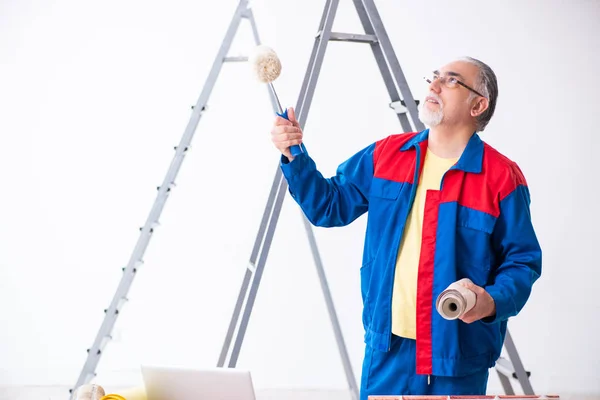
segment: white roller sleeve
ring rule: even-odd
[[[269,47],[264,45],[260,45],[255,47],[249,57],[249,62],[253,70],[255,77],[261,82],[266,83],[270,83],[279,77],[282,67],[281,63],[275,51]]]

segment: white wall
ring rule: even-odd
[[[74,384],[113,293],[171,159],[234,10],[237,1],[99,2],[0,1],[0,236],[0,384]],[[500,96],[496,115],[483,138],[521,165],[531,187],[533,217],[544,252],[544,273],[524,311],[509,326],[538,393],[600,393],[599,306],[591,299],[600,276],[596,254],[600,218],[594,195],[599,170],[596,162],[598,93],[600,4],[594,1],[494,1],[419,2],[386,0],[376,2],[414,95],[421,96],[426,88],[421,76],[457,56],[472,55],[489,63],[499,76]],[[215,366],[279,157],[270,142],[271,111],[265,89],[252,80],[243,64],[224,68],[167,206],[115,332],[117,341],[108,346],[98,369],[99,383],[134,383],[140,362]],[[297,206],[287,198],[238,366],[252,369],[257,387],[313,387],[342,388],[346,386]],[[358,44],[330,43],[305,132],[307,147],[325,175],[361,147],[400,129],[369,49]],[[309,57],[324,2],[258,0],[254,6],[262,40],[276,49],[285,67],[275,86],[286,105],[294,105]],[[359,377],[363,351],[358,274],[365,221],[363,217],[350,227],[316,232],[352,362]],[[334,30],[356,32],[361,29],[350,1],[341,1]],[[242,54],[252,45],[246,24],[231,53]],[[490,392],[502,391],[496,377],[492,374]]]

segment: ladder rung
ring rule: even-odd
[[[102,342],[100,344],[99,349],[102,350],[104,349],[107,343],[111,340],[112,340],[112,336],[110,335],[106,335],[102,340]]]
[[[254,273],[255,271],[256,273],[256,265],[254,263],[250,262],[248,262],[247,269]]]
[[[129,301],[128,298],[124,297],[121,297],[118,303],[117,308],[118,309],[120,309],[123,305],[124,304],[128,301]]]
[[[225,62],[244,62],[248,61],[248,57],[246,56],[234,56],[230,57],[226,57],[222,60]]]
[[[376,35],[362,34],[355,34],[335,32],[331,32],[330,37],[330,41],[341,41],[363,43],[377,43],[378,39]],[[319,32],[317,36],[318,37],[322,34]]]
[[[404,101],[394,101],[389,104],[389,107],[395,111],[397,115],[398,114],[406,114],[408,110],[405,106]]]
[[[511,361],[501,356],[496,362],[495,368],[498,372],[507,377],[511,378],[518,379],[516,372],[513,365]],[[530,377],[531,374],[530,371],[526,371],[527,376]]]
[[[406,107],[406,102],[403,100],[397,100],[399,101],[394,101],[389,104],[390,108],[391,108],[398,114],[405,114],[409,111]],[[415,100],[415,104],[418,106],[420,102],[419,100]]]

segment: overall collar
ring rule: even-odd
[[[484,145],[478,134],[475,131],[469,140],[465,149],[459,159],[457,163],[452,169],[457,169],[473,173],[481,173],[482,168]],[[400,150],[402,151],[406,151],[428,140],[429,129],[427,129],[417,134],[403,145]]]

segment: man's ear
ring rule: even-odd
[[[471,109],[471,116],[476,117],[480,115],[485,112],[488,108],[489,106],[489,100],[483,97],[478,97]]]

